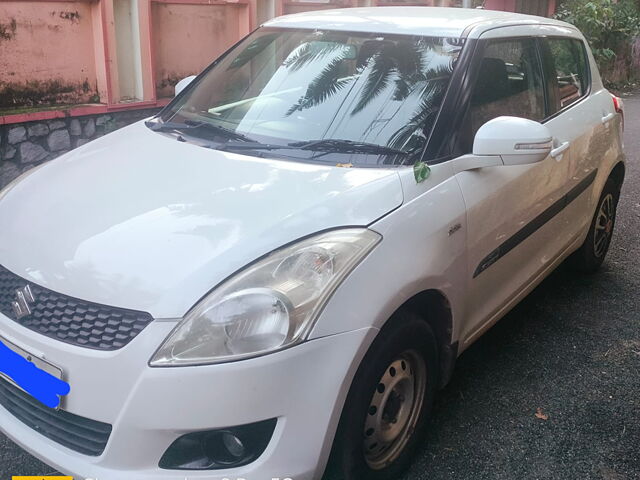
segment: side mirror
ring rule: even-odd
[[[196,77],[196,75],[191,75],[179,81],[175,86],[175,96],[176,96],[190,84]]]
[[[504,165],[521,165],[539,162],[545,159],[550,153],[553,146],[553,138],[548,128],[536,121],[515,117],[503,116],[491,120],[484,124],[476,133],[473,146],[473,155],[478,156],[500,156]]]

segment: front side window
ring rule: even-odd
[[[289,157],[331,162],[344,161],[339,155],[348,155],[350,163],[408,163],[412,153],[421,152],[437,115],[463,43],[460,39],[452,39],[417,36],[294,29],[262,28],[247,38],[228,55],[198,79],[196,84],[161,114],[163,122],[201,124],[205,122],[241,135],[246,140],[268,144],[272,152],[279,144],[287,148],[282,153]],[[212,135],[212,128],[190,128],[187,134],[205,137]],[[368,149],[349,145],[342,141],[373,147]],[[384,155],[385,148],[396,156]],[[383,147],[377,153],[375,147]]]
[[[554,107],[554,111],[560,110],[570,105],[578,100],[587,93],[589,86],[589,77],[583,42],[577,39],[565,38],[550,38],[545,40],[552,58],[555,77],[555,81],[557,88],[557,103]]]
[[[511,39],[504,41],[493,41],[487,45],[479,67],[479,72],[471,97],[468,118],[470,149],[476,132],[483,124],[494,118],[501,116],[512,116],[541,121],[545,116],[545,102],[542,73],[534,39]]]

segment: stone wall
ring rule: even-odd
[[[59,118],[50,120],[6,125],[0,126],[0,189],[26,170],[57,157],[75,148],[112,131],[157,113],[158,109],[148,109],[146,110],[133,110],[99,115],[70,118]]]

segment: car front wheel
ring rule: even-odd
[[[351,387],[341,419],[326,479],[363,480],[397,480],[410,463],[412,455],[424,429],[438,383],[438,348],[433,332],[425,321],[411,312],[398,312],[381,331],[363,360]]]

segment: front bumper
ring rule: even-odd
[[[111,424],[113,429],[104,453],[98,457],[85,456],[44,437],[24,424],[0,407],[0,430],[35,456],[62,472],[78,478],[96,478],[103,480],[182,479],[186,478],[214,480],[241,478],[248,480],[266,480],[289,477],[294,480],[310,480],[320,478],[326,462],[343,403],[357,366],[376,333],[376,329],[364,329],[314,340],[271,355],[233,363],[208,366],[169,368],[150,368],[147,362],[157,347],[174,326],[175,322],[153,322],[135,340],[121,350],[109,352],[91,350],[62,343],[27,330],[0,314],[0,333],[8,340],[62,368],[71,387],[71,393],[65,398],[63,409],[80,416]],[[235,469],[208,471],[183,471],[158,469],[158,462],[171,443],[185,433],[248,424],[276,417],[278,422],[270,443],[263,455],[251,464]]]

